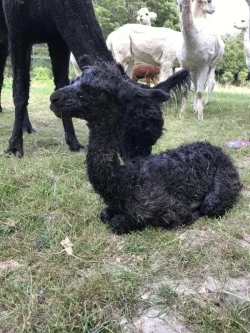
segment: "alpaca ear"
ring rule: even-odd
[[[94,61],[89,55],[85,54],[81,56],[80,56],[77,61],[79,66],[82,71],[85,67],[94,65]]]
[[[154,12],[149,12],[149,15],[150,19],[155,20],[157,19],[157,14]]]
[[[142,104],[146,103],[151,104],[159,104],[167,101],[171,98],[170,94],[167,93],[159,89],[147,88],[149,89],[141,88],[135,91],[132,97],[132,101],[135,100],[140,103]]]

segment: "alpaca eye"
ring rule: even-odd
[[[90,91],[89,94],[90,97],[96,99],[101,99],[104,95],[104,93],[99,91]]]

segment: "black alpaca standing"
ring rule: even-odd
[[[112,56],[108,50],[99,25],[96,19],[93,7],[92,0],[0,0],[0,11],[3,9],[8,30],[9,44],[9,48],[13,70],[13,92],[15,108],[15,121],[13,130],[6,153],[10,154],[12,153],[20,157],[23,155],[23,141],[22,137],[23,133],[22,129],[25,118],[27,118],[27,131],[31,133],[32,127],[28,119],[27,104],[28,106],[30,75],[29,75],[32,45],[35,43],[47,43],[52,63],[52,67],[56,89],[69,84],[68,74],[70,49],[78,60],[84,53],[89,55],[96,60],[101,60],[113,62]],[[62,117],[65,133],[66,141],[72,151],[79,151],[81,147],[76,137],[73,124],[71,119]]]
[[[4,79],[4,72],[6,61],[8,54],[8,43],[7,28],[5,20],[3,11],[1,7],[2,4],[0,2],[0,112],[2,112],[1,97],[2,88]]]
[[[99,25],[95,17],[91,0],[11,0],[0,0],[0,25],[6,39],[7,33],[5,19],[8,27],[10,46],[10,51],[13,69],[13,90],[15,109],[15,121],[12,135],[9,141],[9,146],[6,152],[9,156],[12,153],[19,157],[23,156],[23,142],[22,135],[24,130],[31,134],[33,130],[28,115],[27,107],[29,95],[29,76],[31,48],[34,43],[47,42],[49,47],[56,89],[68,84],[69,49],[73,52],[80,66],[84,67],[88,62],[82,55],[89,55],[92,59],[113,62],[113,58],[107,48]],[[142,105],[137,107],[137,114],[129,115],[131,110],[127,109],[127,120],[122,130],[121,141],[121,151],[123,158],[132,158],[136,156],[146,156],[150,154],[152,146],[162,134],[163,119],[159,105],[147,106]],[[82,147],[77,140],[71,118],[62,117],[66,140],[71,151],[78,151]],[[3,73],[7,53],[4,60],[0,62],[0,75],[2,66]],[[138,125],[134,126],[135,120]],[[5,18],[3,14],[4,8]]]
[[[101,195],[108,207],[101,214],[102,221],[109,224],[114,232],[120,234],[143,228],[149,225],[169,228],[184,224],[190,224],[203,215],[214,216],[221,216],[236,203],[241,186],[238,173],[230,159],[220,148],[204,142],[199,142],[182,146],[182,147],[144,158],[135,158],[121,165],[118,154],[119,150],[120,131],[126,112],[126,107],[142,103],[149,104],[157,104],[169,99],[170,95],[158,89],[145,89],[133,86],[129,80],[121,79],[118,67],[111,64],[102,64],[86,68],[82,77],[72,85],[58,90],[51,95],[51,109],[59,118],[63,114],[69,117],[76,117],[85,119],[88,123],[89,129],[89,147],[87,157],[87,168],[89,179],[97,193]],[[178,81],[178,77],[182,75],[183,70],[169,78],[167,82],[174,80]]]

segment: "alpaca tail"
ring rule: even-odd
[[[187,69],[183,69],[178,71],[174,74],[164,81],[155,86],[153,89],[159,89],[171,95],[171,97],[178,97],[180,93],[181,94],[186,93],[190,90],[191,84],[191,80],[190,73]]]

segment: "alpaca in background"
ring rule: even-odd
[[[129,77],[132,77],[132,72],[135,61],[143,63],[153,64],[160,67],[160,75],[159,80],[160,82],[166,80],[170,75],[174,73],[177,68],[181,67],[178,56],[182,43],[182,33],[165,27],[153,27],[145,25],[126,24],[110,34],[107,38],[106,42],[109,50],[112,52],[114,59],[122,65]],[[192,11],[196,22],[204,20],[204,14],[213,14],[208,8],[205,12],[197,10],[195,5],[192,5]],[[209,92],[208,95],[208,101],[214,86],[214,75],[208,85]]]
[[[156,20],[157,16],[157,14],[153,12],[149,12],[148,8],[141,8],[137,13],[137,20],[139,24],[151,26],[151,20]],[[72,52],[70,55],[70,61],[74,69],[76,76],[80,76],[82,72]]]
[[[209,25],[209,23],[206,19],[206,14],[215,12],[212,4],[212,0],[194,0],[194,8],[192,11],[192,4],[191,0],[178,0],[181,23],[181,31],[183,39],[178,57],[181,67],[190,69],[192,81],[194,85],[195,95],[194,110],[198,115],[198,120],[203,120],[203,115],[202,94],[208,84],[208,102],[214,87],[215,82],[214,81],[215,71],[218,61],[224,52],[224,44],[220,36],[215,33]],[[185,118],[186,106],[186,99],[183,99],[183,103],[180,115],[181,119]]]
[[[149,87],[150,85],[150,80],[152,80],[154,85],[157,85],[158,83],[158,82],[157,78],[160,71],[160,67],[149,64],[140,64],[134,66],[133,69],[132,79],[137,82],[140,79],[146,79],[146,83]]]
[[[243,18],[240,22],[234,23],[234,27],[242,31],[243,31],[244,37],[244,47],[246,59],[246,64],[248,68],[249,72],[250,70],[250,43],[249,26],[249,21],[244,19]]]
[[[89,179],[96,192],[103,198],[107,208],[102,211],[101,216],[102,221],[110,226],[112,231],[118,234],[123,234],[150,226],[171,228],[192,223],[201,216],[206,215],[212,217],[221,216],[236,203],[241,186],[237,170],[228,156],[219,148],[204,142],[199,142],[185,145],[179,148],[143,158],[139,157],[121,164],[119,157],[120,134],[128,106],[131,112],[136,112],[135,104],[156,105],[170,99],[172,95],[157,88],[144,88],[132,84],[130,80],[121,77],[119,70],[114,64],[102,63],[85,69],[82,76],[72,85],[60,89],[51,95],[51,110],[58,116],[78,117],[86,120],[89,128],[89,145],[87,157],[87,170]],[[176,73],[165,82],[171,85],[175,82],[179,83],[186,70]]]
[[[154,12],[149,12],[148,8],[141,8],[138,12],[137,20],[140,24],[144,25],[148,25],[151,26],[151,20],[153,20],[153,21],[157,19],[157,14]]]
[[[160,67],[160,75],[159,80],[162,81],[166,80],[175,70],[175,68],[180,67],[177,57],[177,52],[181,45],[182,36],[180,32],[168,28],[154,27],[145,25],[131,24],[126,24],[110,34],[107,38],[106,42],[108,48],[112,53],[115,60],[122,65],[128,76],[132,78],[132,73],[135,60],[138,62],[151,64]]]

